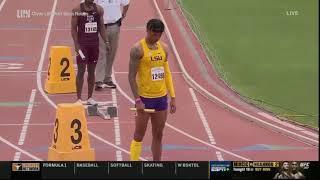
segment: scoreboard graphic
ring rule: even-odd
[[[176,162],[172,161],[162,161],[158,162],[148,161],[140,162],[142,161],[88,161],[84,162],[78,161],[73,162],[69,161],[62,162],[56,161],[32,162],[2,162],[0,164],[0,179],[19,179],[23,178],[42,179],[125,179],[210,179],[255,179],[259,178],[274,179],[318,179],[319,161],[180,161]]]

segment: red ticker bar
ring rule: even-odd
[[[169,162],[163,161],[159,162],[149,161],[139,162],[129,161],[113,161],[65,162],[59,162],[55,161],[49,162],[16,162],[0,162],[0,179],[19,179],[23,178],[42,179],[227,179],[255,179],[260,177],[271,179],[276,178],[280,179],[287,178],[291,179],[295,178],[318,179],[319,162],[311,161],[185,161]]]

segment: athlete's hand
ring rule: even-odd
[[[79,44],[75,44],[75,49],[76,55],[79,55],[79,51],[80,47]]]
[[[106,51],[109,52],[111,48],[110,45],[109,41],[108,41],[105,43],[106,47]]]
[[[170,105],[170,113],[172,114],[176,112],[176,105],[175,98],[171,98]]]
[[[144,112],[145,107],[144,103],[140,100],[136,100],[135,104],[137,111],[140,111]]]

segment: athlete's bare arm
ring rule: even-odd
[[[143,55],[143,51],[141,47],[140,43],[136,43],[131,49],[130,54],[129,71],[128,77],[130,85],[133,95],[135,99],[139,98],[138,89],[136,81],[136,77],[139,63],[140,63],[140,59],[141,59]]]
[[[103,18],[104,12],[103,8],[99,5],[97,5],[97,10],[100,17],[98,18],[100,18],[99,21],[100,21],[99,30],[101,32],[99,32],[102,38],[105,43],[109,41],[108,40],[106,33],[106,30],[107,26],[106,28],[104,24],[104,20]]]
[[[175,113],[176,111],[176,106],[175,95],[174,88],[173,84],[172,77],[168,62],[166,62],[165,65],[166,77],[165,75],[166,80],[166,84],[168,89],[170,93],[171,98],[170,105],[170,113]],[[161,43],[161,44],[165,52],[166,56],[166,60],[168,61],[169,52],[168,45],[162,42]]]
[[[77,18],[79,11],[80,13],[80,5],[77,6],[77,7],[72,10],[71,27],[71,34],[74,42],[75,48],[76,53],[78,53],[79,48],[80,48],[78,40],[78,34],[77,30],[78,26],[78,16]]]

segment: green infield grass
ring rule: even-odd
[[[272,112],[277,115],[307,125],[318,128],[319,112],[319,63],[318,48],[319,44],[318,39],[318,0],[178,0],[179,4],[193,29],[197,35],[204,47],[208,56],[215,66],[220,75],[228,85],[242,95],[246,100]]]

